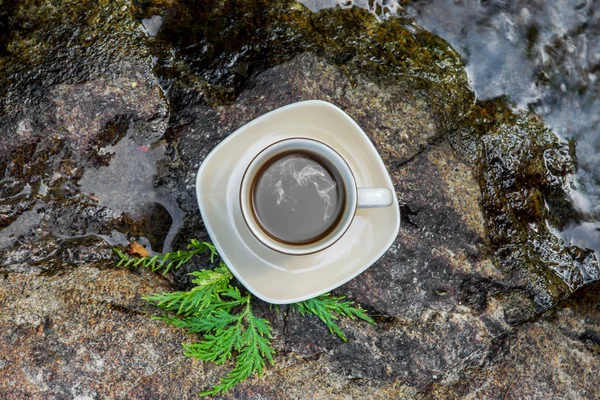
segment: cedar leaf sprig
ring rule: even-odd
[[[224,392],[256,373],[260,378],[267,363],[272,365],[274,351],[271,345],[271,327],[268,321],[255,315],[252,310],[250,294],[242,295],[239,290],[228,283],[232,276],[225,265],[221,263],[215,270],[204,270],[194,274],[204,276],[193,280],[196,286],[187,292],[166,293],[145,297],[144,299],[166,311],[170,311],[175,314],[152,318],[172,324],[191,333],[200,333],[203,339],[198,343],[184,344],[185,355],[202,361],[222,364],[235,357],[235,367],[212,388],[201,393],[200,396],[213,396]]]
[[[114,249],[120,259],[118,266],[130,267],[137,268],[141,267],[149,269],[154,272],[162,270],[162,274],[165,275],[172,269],[177,269],[188,262],[194,255],[202,253],[209,249],[210,253],[211,264],[214,262],[214,257],[218,255],[214,245],[206,242],[200,242],[196,239],[192,239],[187,246],[187,250],[182,250],[145,257],[131,257],[118,249]]]
[[[202,396],[212,396],[221,394],[253,375],[262,376],[267,364],[272,365],[274,361],[274,350],[271,343],[272,337],[272,329],[267,319],[256,317],[251,308],[252,295],[246,291],[243,295],[238,288],[230,284],[233,276],[224,262],[211,270],[204,269],[192,273],[194,287],[187,291],[168,292],[145,297],[144,300],[164,310],[167,314],[152,319],[163,321],[185,330],[189,333],[200,335],[201,340],[197,343],[183,344],[185,355],[202,361],[223,364],[235,358],[235,366],[216,385],[200,394]],[[310,314],[317,317],[335,334],[343,340],[347,339],[335,321],[343,317],[351,319],[359,318],[372,324],[376,323],[363,310],[350,301],[344,301],[344,297],[333,296],[328,293],[315,298],[290,305],[291,309],[303,316]],[[186,250],[138,258],[131,257],[116,248],[115,250],[120,259],[118,266],[147,268],[165,274],[172,269],[179,268],[195,255],[209,250],[212,264],[217,253],[213,244],[192,239]]]
[[[310,314],[317,316],[329,329],[332,334],[336,334],[339,338],[346,342],[346,337],[335,322],[342,317],[346,317],[352,320],[359,318],[374,325],[375,321],[369,316],[364,309],[356,307],[354,301],[342,301],[346,298],[343,296],[332,296],[329,292],[318,297],[300,302],[296,303],[290,305],[293,311],[298,312],[303,316]]]

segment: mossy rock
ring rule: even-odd
[[[117,230],[128,239],[145,237],[161,242],[150,230],[159,215],[153,212],[140,219],[104,207],[77,186],[84,172],[111,167],[112,155],[99,152],[125,137],[165,149],[154,184],[157,192],[174,198],[186,215],[177,244],[184,245],[190,236],[207,238],[193,192],[193,177],[206,154],[235,129],[269,110],[297,101],[317,98],[338,104],[365,129],[387,164],[401,202],[402,228],[394,244],[378,263],[337,291],[356,299],[378,318],[378,327],[344,323],[349,343],[321,339],[327,332],[314,321],[261,308],[273,324],[278,358],[264,380],[251,380],[237,388],[231,397],[331,398],[345,394],[358,398],[439,397],[482,392],[488,387],[508,389],[497,382],[509,360],[505,354],[544,352],[540,359],[554,362],[553,338],[563,356],[575,334],[562,332],[545,312],[580,288],[599,279],[597,260],[591,252],[562,244],[552,232],[575,215],[564,192],[566,178],[576,167],[571,144],[562,142],[533,115],[500,99],[479,103],[470,90],[460,57],[445,41],[421,29],[404,15],[381,22],[366,10],[337,8],[313,13],[294,1],[214,1],[56,2],[4,0],[0,15],[0,158],[0,229],[14,229],[7,246],[0,249],[0,326],[0,392],[5,398],[84,396],[143,398],[190,397],[217,380],[226,367],[202,366],[179,355],[181,334],[147,318],[153,311],[140,302],[140,295],[187,286],[185,272],[205,266],[199,258],[167,280],[150,274],[116,270],[106,238]],[[523,378],[528,384],[510,386],[524,397],[546,392],[534,373]],[[573,359],[592,366],[597,357],[584,351],[596,333],[586,325],[586,344],[576,344],[581,354]],[[156,37],[145,36],[139,20],[157,15],[163,20]],[[596,377],[573,374],[568,384],[585,388],[598,386]],[[558,313],[560,322],[579,324],[568,312],[581,306],[571,302]],[[550,331],[540,344],[526,337]],[[522,357],[515,373],[530,370]],[[29,222],[16,229],[20,217]],[[494,377],[485,378],[488,366]]]

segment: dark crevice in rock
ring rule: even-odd
[[[445,139],[445,134],[439,134],[433,137],[428,138],[426,145],[421,145],[418,150],[407,158],[396,162],[391,165],[390,168],[392,171],[400,169],[412,162],[418,157],[423,154],[429,151],[434,147],[442,143]]]
[[[109,302],[101,301],[100,304],[102,304],[106,306],[109,310],[125,314],[138,315],[147,317],[150,315],[146,312],[144,312],[137,309],[133,308],[128,305],[120,304]]]
[[[420,210],[412,210],[409,205],[405,204],[400,204],[400,206],[401,224],[405,223],[414,228],[419,229],[418,225],[413,222],[410,217],[418,215],[418,214]]]
[[[579,335],[578,339],[584,342],[590,342],[598,346],[600,346],[600,332],[595,331],[591,330],[587,330],[585,331]]]

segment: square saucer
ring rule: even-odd
[[[351,168],[358,187],[387,187],[395,194],[393,185],[384,163],[365,132],[342,110],[330,103],[316,100],[310,100],[296,103],[274,110],[244,125],[225,139],[208,155],[199,168],[196,180],[196,191],[200,212],[211,240],[235,277],[255,296],[267,302],[277,304],[288,304],[308,299],[335,289],[360,274],[378,260],[393,243],[399,231],[400,216],[397,198],[393,195],[393,205],[383,208],[357,209],[355,217],[347,232],[331,247],[310,255],[292,256],[279,253],[267,247],[257,240],[247,227],[242,216],[239,195],[243,175],[251,160],[266,147],[277,141],[294,137],[312,138],[324,142],[339,152]]]

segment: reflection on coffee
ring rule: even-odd
[[[291,152],[279,156],[265,164],[254,180],[252,194],[253,209],[257,220],[265,232],[275,239],[292,244],[305,244],[321,239],[334,229],[343,211],[344,195],[343,185],[338,172],[327,166],[327,162],[305,152]]]

